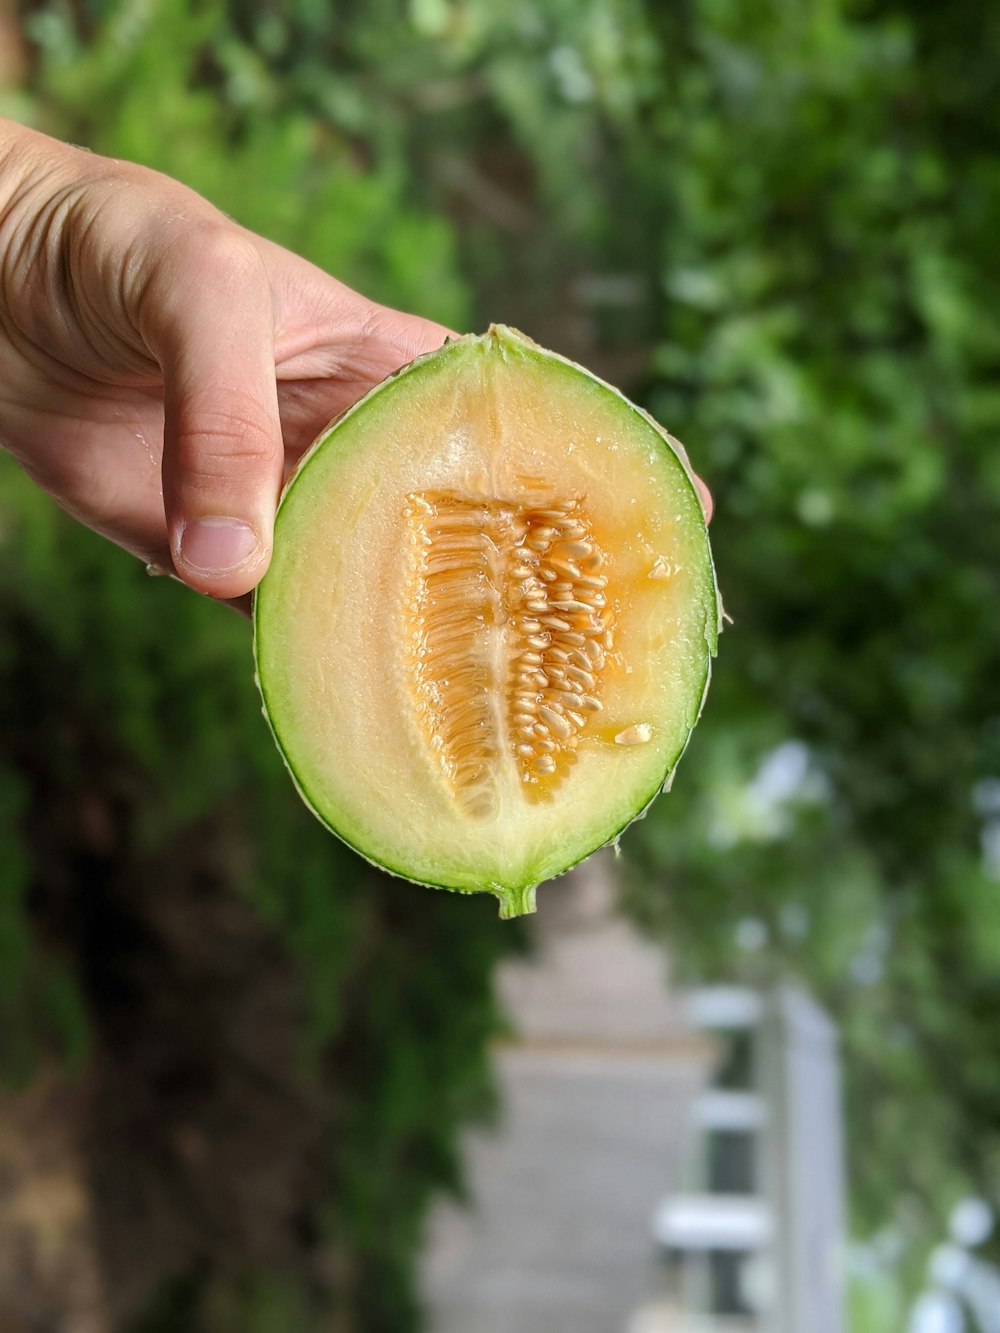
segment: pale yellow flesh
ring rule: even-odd
[[[716,629],[715,588],[699,503],[689,479],[665,442],[633,408],[586,374],[509,338],[484,338],[450,349],[381,390],[311,455],[285,497],[279,516],[273,565],[260,591],[257,612],[258,664],[268,715],[294,776],[318,815],[367,856],[413,879],[467,890],[490,889],[503,895],[542,882],[611,837],[634,817],[671,770],[698,715]],[[613,651],[600,678],[600,711],[587,717],[572,763],[545,800],[528,799],[524,767],[501,724],[486,806],[462,800],[432,744],[414,693],[413,646],[407,608],[413,497],[443,493],[494,504],[523,499],[525,477],[549,490],[554,500],[577,501],[603,553]],[[500,684],[505,630],[490,641]]]

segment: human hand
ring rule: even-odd
[[[326,423],[412,357],[440,346],[449,331],[436,324],[377,305],[293,254],[239,227],[186,187],[149,169],[100,157],[0,121],[0,437],[27,472],[71,514],[153,566],[173,571],[192,588],[218,598],[235,599],[253,589],[268,565],[276,504],[282,478]]]
[[[175,573],[194,589],[220,599],[239,599],[254,587],[268,567],[277,497],[284,477],[325,424],[412,357],[440,346],[449,332],[437,324],[375,304],[302,259],[238,226],[190,189],[147,168],[95,156],[9,122],[0,122],[0,439],[37,483],[74,516],[153,566]],[[712,505],[707,489],[699,482],[707,513]]]

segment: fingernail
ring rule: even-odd
[[[180,541],[180,556],[190,569],[209,574],[222,573],[243,565],[259,546],[259,538],[253,528],[241,521],[225,517],[207,517],[187,523],[183,529]]]

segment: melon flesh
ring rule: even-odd
[[[370,860],[411,880],[465,892],[493,891],[506,917],[533,910],[535,887],[614,838],[669,781],[701,709],[717,639],[720,609],[702,507],[679,446],[612,388],[510,329],[495,325],[486,335],[464,337],[417,361],[372,392],[317,440],[286,489],[277,517],[273,560],[255,601],[255,652],[266,716],[296,784],[318,818]]]

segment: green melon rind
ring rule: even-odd
[[[486,335],[467,335],[446,341],[442,348],[422,355],[381,381],[346,411],[329,423],[306,452],[285,484],[278,507],[278,516],[291,488],[332,434],[389,386],[432,365],[446,348],[470,346],[493,338],[505,359],[509,350],[547,362],[556,361],[611,394],[653,430],[680,468],[700,508],[701,501],[685,448],[648,413],[634,404],[618,389],[566,357],[542,348],[525,335],[505,325],[491,325]],[[321,810],[292,761],[273,722],[260,669],[261,621],[259,596],[255,595],[253,610],[253,646],[256,683],[262,699],[262,712],[277,748],[301,799],[314,816],[331,832],[366,861],[392,876],[425,886],[465,894],[492,892],[499,899],[501,919],[509,919],[533,912],[539,879],[511,885],[486,884],[474,887],[464,884],[450,884],[427,878],[416,878],[409,872],[371,854],[358,845]],[[638,807],[637,813],[609,832],[598,834],[592,846],[546,878],[555,878],[573,868],[603,846],[616,844],[630,825],[647,814],[656,797],[669,788],[703,710],[711,680],[712,663],[725,618],[710,546],[706,544],[716,615],[706,620],[705,637],[708,654],[700,701],[679,747]]]

